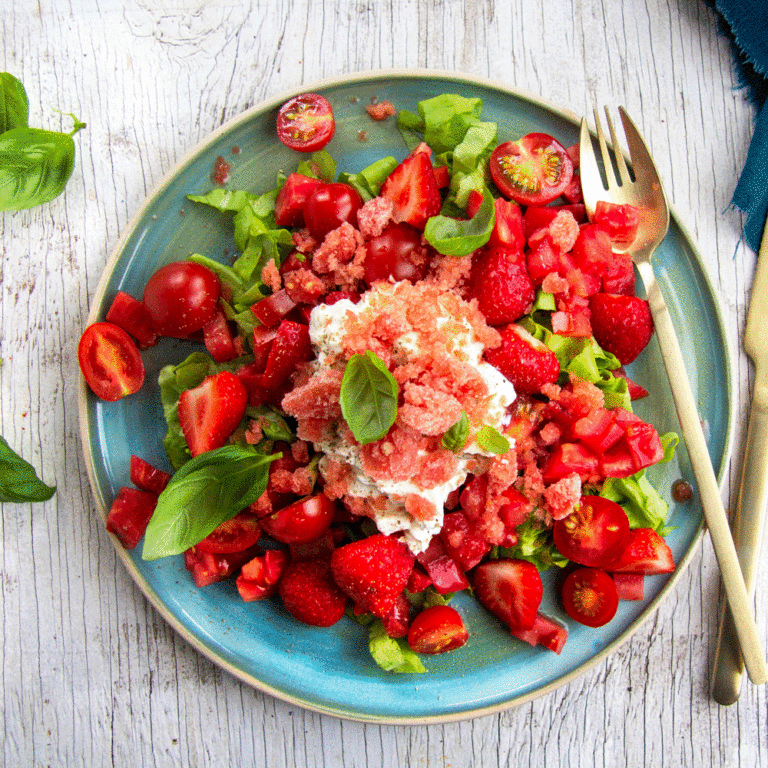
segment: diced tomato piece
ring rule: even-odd
[[[534,646],[539,645],[559,655],[569,636],[567,627],[538,611],[532,628],[528,630],[511,630],[511,634],[517,638]]]
[[[648,575],[671,573],[675,567],[672,551],[667,543],[655,530],[648,528],[636,528],[631,530],[625,549],[618,559],[605,568],[609,571],[616,573],[638,573]]]
[[[614,573],[613,577],[616,587],[619,600],[634,601],[639,601],[644,599],[644,582],[645,576],[641,573]]]
[[[171,476],[166,472],[155,467],[143,459],[133,454],[130,459],[130,476],[131,482],[141,490],[148,491],[159,495],[165,488],[170,480]]]
[[[143,303],[125,292],[119,291],[116,295],[106,315],[106,320],[120,327],[136,339],[140,348],[146,348],[156,344],[159,336],[155,330],[149,313]]]
[[[322,559],[329,560],[337,544],[336,533],[344,533],[339,529],[329,529],[324,533],[313,541],[306,543],[293,543],[289,544],[289,549],[291,561],[315,559]]]
[[[466,211],[467,216],[470,218],[474,217],[478,211],[483,201],[483,194],[475,190],[471,190],[468,196]]]
[[[409,632],[410,623],[411,605],[404,593],[400,593],[397,598],[389,613],[382,617],[382,621],[385,630],[388,636],[394,638],[403,638],[407,636]]]
[[[532,509],[531,503],[524,494],[517,490],[514,486],[510,486],[502,495],[506,501],[500,508],[498,512],[499,519],[503,522],[505,529],[505,537],[501,544],[503,546],[514,546],[517,542],[516,528],[527,520]]]
[[[423,591],[432,584],[431,578],[429,576],[418,563],[416,563],[410,575],[406,588],[407,591],[411,593],[419,593]]]
[[[299,363],[308,360],[311,355],[311,344],[307,325],[284,319],[280,324],[270,350],[262,382],[262,386],[268,389],[275,389],[284,384],[295,370]]]
[[[237,569],[255,557],[258,553],[258,544],[241,552],[225,553],[214,553],[202,551],[193,546],[185,551],[184,556],[185,566],[192,576],[197,587],[203,587],[224,580],[234,574]]]
[[[259,541],[262,532],[256,515],[247,511],[242,511],[235,516],[219,525],[204,539],[195,546],[199,552],[221,553],[241,552],[254,546]]]
[[[316,540],[328,531],[334,519],[335,511],[335,503],[323,493],[318,493],[299,500],[262,519],[261,524],[262,529],[271,537],[284,544],[306,544]]]
[[[624,430],[616,423],[614,414],[609,410],[600,408],[592,411],[585,416],[577,420],[573,425],[573,436],[582,442],[599,456],[619,441],[624,435]]]
[[[494,201],[495,215],[495,221],[489,242],[489,246],[495,246],[516,247],[522,252],[525,242],[523,227],[523,217],[521,207],[514,202],[500,197]]]
[[[310,194],[323,182],[319,179],[310,177],[297,173],[290,173],[278,194],[275,203],[275,220],[278,227],[299,227],[304,225],[303,207]]]
[[[622,478],[631,476],[637,471],[632,456],[626,443],[626,440],[622,439],[609,450],[604,453],[600,456],[600,471],[603,476],[608,477]]]
[[[574,309],[570,310],[560,310],[552,313],[551,320],[553,332],[563,336],[585,338],[592,335],[591,326],[588,309]]]
[[[643,387],[628,376],[623,366],[612,372],[614,376],[622,378],[627,382],[628,392],[631,400],[641,399],[648,396],[649,394],[648,390]]]
[[[628,424],[625,429],[626,440],[637,471],[657,463],[665,457],[658,433],[652,425],[645,423]]]
[[[608,293],[631,296],[635,294],[635,276],[634,265],[630,256],[628,253],[614,253],[608,262],[606,270],[602,277],[603,291]]]
[[[255,557],[244,564],[239,575],[236,580],[236,586],[240,595],[244,601],[255,601],[264,599],[276,593],[279,581],[288,563],[288,554],[282,550],[267,550],[264,554]]]
[[[464,571],[469,570],[479,563],[490,549],[490,545],[469,521],[463,511],[449,513],[444,516],[443,526],[439,534],[448,555],[460,565]]]
[[[252,343],[254,359],[254,369],[259,373],[263,373],[266,367],[272,344],[277,334],[277,328],[270,328],[263,325],[259,325],[254,328],[252,335]]]
[[[593,224],[589,224],[582,227],[572,250],[572,256],[576,265],[586,273],[601,279],[613,258],[612,246],[611,241],[606,232]]]
[[[544,483],[548,484],[577,473],[584,482],[597,473],[599,468],[599,461],[597,456],[584,445],[577,443],[566,443],[556,446],[546,463],[543,472]]]
[[[229,324],[223,310],[219,304],[211,319],[203,326],[203,336],[205,345],[212,358],[217,362],[226,362],[237,357],[238,353]]]
[[[596,204],[592,221],[596,225],[605,230],[613,243],[623,246],[631,244],[636,238],[639,225],[639,216],[640,212],[638,208],[629,204],[622,205],[599,200]]]
[[[551,244],[547,239],[543,239],[533,248],[528,251],[526,258],[528,270],[531,280],[535,286],[540,286],[546,276],[553,272],[557,272],[559,264],[559,256]]]
[[[107,530],[116,535],[126,549],[134,549],[144,534],[147,526],[157,504],[158,496],[152,492],[130,487],[124,487],[119,490],[117,498],[115,499],[107,516],[106,525]]]
[[[257,319],[265,325],[270,328],[278,326],[283,319],[295,308],[296,304],[290,297],[285,289],[281,289],[259,301],[251,306],[251,310]]]
[[[522,217],[524,232],[526,241],[537,231],[544,228],[553,221],[559,210],[553,206],[529,206],[526,210]]]
[[[437,534],[432,539],[427,549],[416,556],[417,560],[425,569],[438,593],[443,594],[450,592],[459,591],[468,587],[469,583],[457,562],[449,556],[440,538]]]
[[[575,204],[580,203],[583,199],[583,193],[579,174],[574,173],[569,184],[563,191],[562,196],[571,203]]]

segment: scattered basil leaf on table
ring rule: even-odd
[[[364,445],[380,439],[386,435],[396,418],[399,387],[396,381],[381,359],[369,350],[364,354],[355,354],[348,360],[341,383],[340,401],[342,414],[357,441]]]
[[[191,459],[174,474],[164,491],[159,495],[158,504],[146,530],[142,556],[147,561],[182,553],[210,534],[217,526],[233,517],[260,497],[266,491],[269,464],[282,454],[265,455],[239,446],[229,445],[199,455]]]
[[[0,134],[15,128],[28,126],[28,101],[26,92],[22,83],[10,73],[2,72],[0,76]]]
[[[12,450],[4,438],[0,435],[0,503],[14,502],[19,503],[44,501],[50,499],[56,491],[55,486],[48,486],[39,479],[33,467]]]

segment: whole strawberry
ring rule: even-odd
[[[653,322],[647,301],[635,296],[603,293],[598,293],[590,297],[591,322],[593,334],[599,345],[606,351],[614,354],[623,365],[631,363],[647,345],[653,332]]]
[[[398,597],[403,591],[407,583],[414,564],[414,556],[403,542],[398,539],[380,533],[365,539],[350,543],[335,550],[331,558],[331,570],[336,583],[343,592],[353,600],[358,608],[382,618],[389,614]]]
[[[518,394],[537,394],[545,384],[557,382],[560,371],[560,365],[556,356],[545,344],[534,337],[519,325],[511,324],[501,330],[501,345],[486,352],[485,359],[503,373],[513,384]]]
[[[346,597],[334,582],[328,562],[321,559],[295,561],[288,565],[280,581],[278,591],[287,611],[296,619],[311,626],[326,627],[335,624],[344,614],[346,603]]]
[[[473,267],[471,296],[478,301],[479,308],[490,325],[497,325],[514,321],[530,310],[535,297],[535,290],[529,275],[525,257],[519,249],[499,246],[491,248],[483,253]]]

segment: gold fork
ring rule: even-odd
[[[667,234],[669,223],[669,209],[657,170],[645,143],[624,109],[619,110],[632,163],[633,180],[621,149],[609,112],[605,110],[614,152],[610,153],[596,109],[594,113],[596,132],[608,186],[604,186],[586,119],[582,119],[580,142],[580,171],[585,206],[591,220],[597,201],[633,205],[640,210],[640,222],[636,239],[629,245],[613,250],[629,252],[644,284],[673,397],[718,563],[748,674],[754,684],[766,682],[766,665],[745,584],[701,425],[700,419],[675,330],[665,300],[656,280],[651,261],[652,255]],[[613,170],[612,155],[618,174],[618,179]]]

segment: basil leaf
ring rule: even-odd
[[[12,450],[4,438],[0,435],[0,503],[14,502],[18,503],[44,501],[50,499],[55,492],[56,488],[47,486],[38,477],[33,467]]]
[[[85,126],[72,115],[75,125],[72,132],[68,134],[27,127],[13,128],[0,135],[0,210],[20,210],[30,208],[51,201],[61,193],[70,177],[74,166],[75,148],[72,136]]]
[[[0,134],[15,128],[22,128],[28,126],[28,101],[26,92],[22,83],[10,73],[2,72],[0,76]]]
[[[267,488],[269,464],[281,454],[266,456],[239,446],[230,445],[195,456],[178,470],[159,497],[157,506],[146,530],[142,556],[146,561],[181,553],[207,536],[218,526],[258,499]]]
[[[441,445],[444,449],[457,453],[461,451],[467,440],[469,433],[469,420],[466,412],[462,411],[459,420],[446,431],[442,438]]]
[[[340,400],[342,415],[352,431],[355,438],[363,445],[380,439],[386,435],[396,418],[399,387],[396,381],[385,365],[372,351],[368,350],[365,354],[354,354],[347,363],[341,385]]]
[[[498,455],[502,455],[506,453],[510,450],[510,444],[508,440],[494,428],[488,425],[484,425],[475,435],[475,440],[480,447],[485,450]]]
[[[495,210],[493,198],[487,187],[483,194],[483,200],[475,216],[469,220],[459,220],[442,215],[434,216],[427,221],[424,233],[426,239],[440,254],[452,256],[466,256],[487,243],[493,230],[495,219]]]

